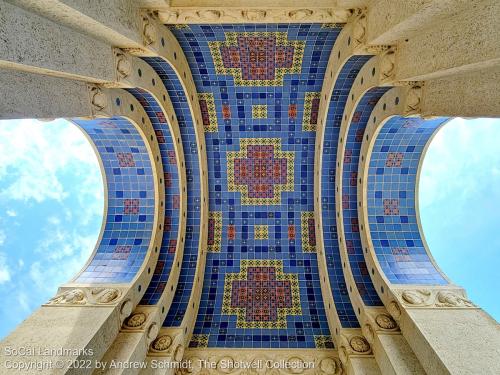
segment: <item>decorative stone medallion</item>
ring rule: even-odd
[[[170,347],[172,344],[172,338],[167,335],[163,335],[154,340],[154,341],[152,345],[152,349],[156,351],[167,351]]]
[[[376,316],[375,320],[377,324],[380,328],[388,330],[392,330],[397,328],[397,324],[391,316],[387,314],[380,314]]]
[[[146,319],[146,314],[142,313],[136,313],[131,316],[126,320],[125,325],[130,328],[137,328],[141,326],[145,323]]]
[[[84,305],[87,301],[86,296],[84,291],[80,289],[73,289],[64,292],[61,294],[51,299],[48,303],[50,305]]]
[[[349,343],[352,349],[356,352],[361,353],[365,353],[369,351],[370,351],[370,346],[366,339],[364,337],[360,336],[354,336],[350,338]]]

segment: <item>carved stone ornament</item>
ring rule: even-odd
[[[301,20],[305,19],[313,14],[313,11],[308,9],[297,9],[299,10],[294,10],[289,12],[288,15],[292,20]]]
[[[322,372],[325,375],[334,375],[336,372],[338,367],[337,364],[334,359],[330,358],[325,358],[320,361],[319,368]]]
[[[379,327],[386,330],[393,330],[397,328],[398,327],[396,322],[395,321],[390,315],[382,313],[383,314],[378,314],[375,319],[376,322]]]
[[[159,337],[153,342],[152,347],[153,350],[161,352],[167,351],[171,346],[173,341],[171,337],[167,335],[164,335]]]
[[[424,289],[420,289],[418,290],[407,290],[403,291],[402,295],[403,302],[409,305],[419,306],[422,305],[426,305],[428,300],[431,295],[431,291]]]
[[[371,325],[369,324],[365,324],[364,326],[363,324],[362,331],[363,335],[364,335],[369,343],[372,344],[375,336],[374,331]]]
[[[440,291],[437,295],[437,299],[436,306],[441,307],[476,307],[473,303],[465,298],[455,293],[447,291]]]
[[[362,14],[355,22],[353,27],[353,31],[352,33],[354,40],[357,44],[361,44],[364,43],[366,32],[366,15]]]
[[[197,10],[182,8],[170,8],[165,10],[158,10],[158,17],[161,23],[168,24],[212,23],[243,23],[247,22],[262,23],[289,23],[310,22],[333,23],[346,23],[352,14],[351,10],[327,8],[315,8],[311,9],[303,8],[290,9],[266,8],[261,9],[249,8],[206,8]]]
[[[143,38],[145,46],[153,44],[157,39],[157,31],[155,26],[147,16],[143,16]]]
[[[201,349],[190,348],[184,352],[183,360],[191,362],[191,369],[180,369],[175,375],[200,374],[206,375],[219,374],[256,375],[288,375],[292,374],[315,375],[338,375],[344,373],[342,365],[336,356],[336,352],[331,350],[316,350],[306,351],[299,349],[289,349],[285,351],[281,349],[257,349],[234,352],[223,351],[215,349],[205,348]],[[217,365],[212,367],[207,368],[199,363],[208,361]],[[244,363],[248,365],[247,369],[243,369],[238,366],[239,363]],[[283,366],[283,363],[289,364],[292,366]]]
[[[200,10],[202,11],[198,11],[197,14],[200,18],[209,21],[215,21],[220,19],[223,13],[219,10]]]
[[[355,352],[362,353],[366,353],[370,351],[370,346],[366,339],[364,337],[360,336],[354,336],[350,338],[349,343],[351,347]]]
[[[122,304],[120,311],[122,317],[128,317],[132,312],[133,305],[130,299],[126,299]]]
[[[116,68],[119,78],[125,78],[131,74],[132,72],[132,65],[130,61],[125,54],[121,53],[117,53],[116,56]]]
[[[95,288],[90,292],[97,297],[95,297],[96,303],[101,304],[109,304],[115,302],[120,296],[120,292],[118,289],[112,288]]]
[[[288,357],[287,363],[294,364],[296,364],[296,367],[293,367],[293,366],[289,369],[290,373],[295,374],[300,374],[304,372],[304,368],[303,364],[304,362],[301,358],[294,356],[289,358]]]
[[[178,362],[182,361],[184,354],[184,346],[180,344],[178,344],[173,352],[173,359]]]
[[[217,363],[217,370],[221,373],[229,374],[233,371],[233,367],[234,366],[230,365],[234,363],[234,359],[232,357],[228,356],[223,356]]]
[[[99,87],[95,86],[94,86],[90,88],[90,92],[91,102],[92,106],[97,110],[101,110],[105,108],[107,103],[107,99],[105,94],[103,93]]]
[[[388,311],[395,319],[399,319],[399,318],[401,315],[401,311],[399,305],[396,301],[391,301],[388,306]]]
[[[125,326],[129,328],[137,328],[142,326],[145,322],[147,317],[145,313],[139,312],[141,313],[138,313],[134,314],[125,321]]]
[[[419,112],[422,99],[422,87],[418,85],[417,86],[413,86],[408,92],[406,100],[406,106],[405,111],[406,113]]]
[[[47,305],[84,305],[88,302],[84,291],[80,289],[73,289],[64,292],[48,301]]]
[[[150,343],[156,336],[157,336],[159,331],[159,327],[157,323],[155,322],[153,322],[149,327],[147,331],[147,337]]]
[[[246,20],[251,21],[256,21],[261,20],[266,18],[267,14],[268,13],[264,10],[260,10],[254,9],[256,10],[248,10],[242,11],[242,15]]]
[[[380,64],[380,68],[381,80],[386,80],[390,79],[394,77],[395,69],[395,52],[394,50],[390,50],[388,51],[382,55]]]
[[[348,359],[347,350],[345,346],[341,346],[339,350],[339,357],[341,361],[344,365],[347,364]]]

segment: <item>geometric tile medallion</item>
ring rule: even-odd
[[[276,205],[281,203],[281,191],[294,191],[294,152],[281,150],[281,140],[278,138],[245,138],[240,140],[240,151],[227,151],[227,166],[228,190],[232,192],[241,192],[241,204],[246,205]]]
[[[315,252],[316,250],[315,224],[314,217],[314,212],[301,212],[301,229],[302,247],[304,252]]]
[[[209,336],[206,334],[194,334],[191,339],[190,346],[193,347],[200,348],[204,348],[208,347],[208,342]]]
[[[220,252],[221,248],[222,234],[222,211],[210,211],[209,214],[207,243],[209,252]]]
[[[274,329],[287,327],[287,316],[294,315],[302,315],[298,278],[298,274],[292,273],[283,273],[283,260],[265,260],[251,259],[241,261],[239,273],[227,273],[225,277],[222,314],[237,315],[236,327],[241,328],[263,328]]]
[[[252,118],[258,119],[257,118],[263,119],[268,117],[267,112],[267,105],[253,105],[252,108]]]
[[[269,234],[268,225],[255,225],[254,230],[254,238],[257,240],[266,240],[269,238]]]
[[[304,102],[304,112],[302,126],[303,131],[315,131],[317,123],[320,99],[320,92],[306,92]]]
[[[283,86],[283,78],[285,74],[300,73],[303,60],[305,41],[288,41],[287,32],[225,32],[226,41],[212,41],[208,43],[210,48],[217,74],[233,76],[235,86]]]
[[[314,338],[316,348],[321,349],[329,349],[334,348],[332,337],[328,335],[315,335]]]

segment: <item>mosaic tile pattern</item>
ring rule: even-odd
[[[196,335],[192,335],[192,337],[190,343],[190,347],[197,348],[207,348],[208,346],[208,335],[204,334],[200,334]]]
[[[268,225],[255,225],[254,228],[254,239],[257,240],[265,240],[269,239],[269,230]]]
[[[336,223],[335,183],[338,139],[344,108],[352,85],[359,71],[372,56],[352,56],[344,65],[339,73],[333,90],[326,122],[323,146],[321,180],[321,198],[324,248],[327,264],[329,280],[337,312],[341,323],[344,328],[358,328],[359,324],[350,300],[342,268]]]
[[[283,262],[279,260],[251,260],[241,260],[241,268],[239,273],[225,273],[224,294],[222,314],[237,315],[236,327],[241,328],[288,328],[286,319],[288,315],[302,315],[298,278],[297,274],[283,273]]]
[[[206,132],[218,132],[218,123],[216,114],[215,109],[214,97],[212,93],[198,93],[199,102],[202,116],[203,125]]]
[[[185,94],[182,85],[170,65],[160,58],[143,58],[146,62],[150,64],[163,81],[170,97],[176,114],[180,129],[184,151],[187,185],[186,189],[188,197],[186,230],[184,251],[179,280],[171,307],[163,325],[169,327],[180,325],[185,314],[193,286],[194,275],[197,263],[200,228],[201,195],[198,156],[195,132],[191,115]]]
[[[282,86],[284,74],[300,73],[304,51],[304,40],[288,40],[287,32],[249,31],[227,31],[225,35],[225,41],[212,41],[208,42],[217,74],[233,76],[235,86]]]
[[[316,131],[316,129],[318,118],[318,113],[320,101],[320,92],[308,92],[305,96],[304,113],[302,125],[304,131]]]
[[[213,252],[220,252],[221,248],[222,234],[222,212],[218,211],[209,211],[208,235],[208,251]]]
[[[245,138],[240,140],[240,151],[227,151],[227,174],[228,190],[231,192],[241,192],[241,204],[246,205],[276,205],[281,203],[281,193],[285,191],[289,192],[294,190],[294,153],[289,151],[281,151],[281,140],[278,138]]]
[[[157,303],[161,296],[167,283],[173,264],[177,243],[180,213],[179,206],[180,197],[178,168],[175,155],[174,144],[170,132],[166,118],[156,100],[146,91],[139,89],[129,89],[128,91],[139,101],[145,110],[152,124],[159,145],[163,168],[163,177],[165,193],[165,199],[163,207],[165,213],[162,244],[160,249],[158,261],[155,268],[152,279],[140,303],[143,305],[152,305]]]
[[[267,110],[267,105],[253,105],[252,108],[252,118],[257,119],[265,119],[268,117]]]
[[[107,197],[107,203],[106,224],[96,251],[90,263],[74,282],[80,283],[128,283],[133,280],[143,263],[148,250],[152,235],[154,218],[154,179],[151,164],[146,146],[136,128],[126,119],[119,117],[114,117],[107,119],[83,120],[73,120],[88,136],[94,144],[98,152],[103,166],[106,179]]]
[[[316,240],[315,227],[314,212],[312,211],[310,212],[301,212],[301,228],[302,248],[304,252],[316,252]]]
[[[208,252],[204,283],[194,335],[208,335],[208,347],[265,348],[312,348],[316,346],[315,336],[330,336],[321,293],[316,253],[304,251],[302,240],[302,212],[313,212],[314,132],[302,130],[306,92],[320,92],[329,55],[340,28],[323,28],[319,25],[191,25],[187,28],[173,30],[187,56],[198,92],[213,93],[219,127],[217,133],[205,133],[209,172],[209,210],[222,212],[222,242],[220,252]],[[229,275],[240,274],[246,261],[281,262],[283,275],[297,275],[300,315],[286,314],[279,320],[281,309],[276,301],[265,310],[254,297],[250,306],[248,299],[234,301],[245,310],[239,320],[249,322],[280,321],[283,328],[242,328],[238,321],[238,313],[227,314],[223,312],[223,300],[232,301],[233,293],[225,293],[225,281]],[[267,106],[267,118],[252,118],[252,108],[256,105]],[[245,160],[243,168],[240,161],[238,179],[239,183],[230,188],[230,181],[236,182],[236,176],[230,176],[236,159]],[[265,225],[268,229],[268,239],[255,239],[255,226]],[[291,180],[291,187],[276,194],[274,189],[285,178]],[[258,277],[271,278],[278,275],[277,269],[258,273]],[[257,146],[249,157],[251,140],[259,140]],[[273,294],[272,289],[261,296],[268,298],[282,293]],[[286,176],[282,171],[284,161],[279,159],[286,159]],[[277,155],[278,150],[294,159]],[[197,346],[199,342],[193,341],[190,346]],[[247,143],[245,155],[241,154]],[[268,189],[271,181],[274,188]]]
[[[350,266],[358,291],[365,305],[372,306],[381,306],[382,304],[373,285],[365,262],[359,229],[357,200],[358,186],[357,176],[360,157],[360,152],[365,129],[370,116],[374,107],[378,102],[381,96],[391,88],[389,87],[380,87],[369,90],[360,100],[354,112],[345,142],[345,151],[343,163],[342,186],[342,204],[344,235],[344,239],[347,250]]]
[[[331,336],[327,336],[317,335],[314,338],[316,348],[321,349],[330,349],[334,348],[334,345],[333,340]]]
[[[393,117],[383,126],[375,142],[370,162],[369,169],[367,193],[368,215],[371,236],[376,255],[384,273],[391,283],[398,284],[433,284],[442,285],[448,283],[435,268],[425,250],[417,222],[416,211],[415,192],[417,173],[423,150],[432,135],[441,124],[448,119],[442,118],[427,120],[416,118]]]

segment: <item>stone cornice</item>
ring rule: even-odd
[[[220,24],[221,23],[296,23],[309,22],[332,23],[346,23],[352,14],[352,11],[347,9],[323,8],[290,8],[286,9],[266,8],[235,8],[231,7],[227,8],[218,7],[216,8],[199,8],[195,9],[177,8],[171,8],[158,10],[158,17],[161,22],[165,24],[183,24],[206,23]]]

